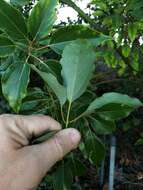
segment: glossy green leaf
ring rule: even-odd
[[[56,19],[56,13],[55,9],[57,4],[57,0],[40,0],[35,6],[32,10],[32,11],[28,20],[28,28],[31,35],[32,39],[37,40],[39,40],[48,36],[48,35],[51,30]]]
[[[54,171],[53,178],[53,184],[54,190],[70,190],[72,184],[73,178],[71,170],[69,167],[70,166],[63,163],[65,162],[62,162],[61,165],[60,164],[55,172]]]
[[[69,102],[72,102],[81,96],[85,91],[90,80],[94,69],[95,53],[90,43],[86,40],[78,40],[73,42],[67,46],[66,47],[63,52],[62,58],[60,62],[62,66],[62,73],[64,81],[65,86],[66,84],[67,92],[67,100],[68,98]]]
[[[32,69],[38,73],[41,77],[50,87],[54,92],[58,98],[62,106],[66,101],[66,91],[65,87],[60,84],[55,76],[50,73],[43,72],[38,69],[33,65],[31,65]]]
[[[28,41],[27,36],[27,29],[24,18],[23,17],[21,13],[16,9],[10,5],[10,4],[3,0],[0,0],[0,28],[8,34],[12,39],[16,41],[23,40]]]
[[[3,94],[7,100],[8,100],[9,104],[15,112],[18,112],[20,109],[21,103],[23,99],[26,95],[27,91],[27,87],[29,80],[30,69],[28,64],[18,61],[20,62],[16,62],[11,65],[8,68],[2,77],[2,88]]]
[[[104,159],[105,155],[105,147],[103,143],[101,141],[93,132],[89,130],[86,134],[85,141],[85,148],[89,159],[97,166],[99,166],[102,160]]]
[[[5,37],[1,37],[0,35],[0,57],[4,57],[8,56],[14,52],[15,48],[15,46],[13,42],[9,39]]]
[[[89,106],[85,114],[88,114],[94,112],[98,114],[102,117],[108,120],[116,120],[127,116],[131,113],[130,112],[139,107],[143,105],[137,98],[132,98],[126,95],[125,95],[118,93],[112,92],[110,93],[106,93],[104,94],[100,97],[94,100]]]

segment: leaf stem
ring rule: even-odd
[[[44,66],[49,70],[50,70],[51,73],[54,74],[51,69],[50,69],[46,63],[39,58],[31,54],[31,58],[32,57]]]
[[[70,123],[74,123],[75,122],[81,118],[83,117],[85,112],[83,112],[83,113],[72,120],[71,119]]]
[[[47,66],[42,60],[35,56],[31,54],[31,58],[32,57],[39,62],[45,66]]]
[[[61,110],[61,114],[63,122],[66,124],[66,123],[63,112],[62,106],[60,106]]]
[[[41,47],[37,49],[34,49],[38,51],[45,49],[50,47],[47,45],[42,47]]]
[[[87,22],[91,25],[92,25],[92,26],[96,24],[86,13],[85,15],[85,12],[80,9],[72,0],[60,0],[62,3],[66,4],[71,7],[77,12],[78,12],[79,15]]]
[[[72,102],[70,101],[69,103],[67,115],[66,122],[66,128],[68,128],[69,123],[69,119],[70,113]]]
[[[54,112],[53,116],[56,117],[57,121],[58,119],[57,112],[56,108],[57,108],[55,101],[52,94],[48,88],[47,88],[49,95],[51,99],[53,106],[54,110],[53,114]]]

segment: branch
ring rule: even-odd
[[[61,2],[71,7],[77,12],[78,12],[79,15],[83,18],[85,22],[87,22],[92,26],[95,28],[96,24],[94,21],[94,20],[91,19],[85,12],[80,9],[80,7],[79,7],[71,0],[60,0]],[[100,31],[97,30],[97,32],[101,33],[100,32]]]

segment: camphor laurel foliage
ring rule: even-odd
[[[116,129],[115,122],[127,116],[135,109],[143,105],[138,99],[130,97],[126,95],[114,92],[106,93],[99,97],[95,95],[90,82],[95,71],[97,58],[102,57],[110,64],[111,59],[109,58],[110,52],[106,51],[104,56],[102,49],[110,46],[111,50],[116,43],[113,33],[114,27],[111,34],[104,32],[104,28],[107,32],[110,26],[111,18],[103,19],[102,24],[103,33],[91,26],[94,24],[98,26],[99,17],[107,12],[108,15],[108,4],[118,4],[117,1],[104,2],[98,1],[93,1],[92,6],[97,3],[98,7],[103,9],[94,12],[97,22],[89,17],[70,0],[65,2],[74,8],[84,20],[85,22],[89,23],[91,27],[83,25],[71,25],[55,29],[54,25],[56,18],[56,7],[59,2],[56,0],[39,0],[30,12],[28,18],[24,17],[21,10],[23,6],[30,2],[27,0],[11,0],[9,4],[4,0],[0,0],[0,53],[1,63],[0,67],[2,91],[3,95],[8,102],[13,112],[30,114],[41,113],[38,109],[42,109],[42,113],[49,114],[62,123],[63,129],[70,126],[78,128],[81,132],[83,136],[83,141],[78,151],[93,164],[98,166],[105,156],[105,146],[96,135],[107,135],[113,133]],[[59,164],[53,173],[52,178],[55,190],[70,189],[73,180],[73,176],[83,174],[84,167],[80,160],[72,154],[69,154],[63,163]],[[36,88],[27,88],[31,81],[30,75],[34,75],[35,78],[39,76],[45,83],[43,90]],[[118,61],[124,63],[130,53],[127,46],[129,44],[125,44],[116,49],[124,59]],[[132,43],[135,39],[136,31],[129,25],[128,27],[129,37]],[[58,60],[45,58],[45,54],[51,51],[58,55]],[[135,12],[131,11],[132,15]],[[101,46],[101,51],[98,50]]]

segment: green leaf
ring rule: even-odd
[[[16,113],[17,112],[21,109],[20,108],[22,100],[26,95],[27,91],[27,87],[29,80],[30,69],[28,64],[18,61],[20,62],[16,62],[9,66],[7,70],[5,72],[2,77],[2,89],[4,97],[8,100],[9,104],[13,109]]]
[[[24,6],[30,2],[30,0],[10,0],[10,3],[16,6]]]
[[[86,170],[86,166],[78,159],[74,157],[74,156],[73,154],[69,161],[69,165],[71,169],[74,176],[81,176],[85,174]]]
[[[102,34],[100,35],[94,30],[86,26],[78,25],[71,25],[73,26],[68,26],[62,27],[54,32],[51,37],[51,39],[49,47],[55,51],[57,53],[61,55],[66,45],[68,45],[73,41],[79,39],[87,39],[91,42],[94,47],[98,47],[96,46],[100,45],[106,41],[111,40],[111,37],[107,36]]]
[[[143,145],[143,138],[139,138],[135,143],[136,146]]]
[[[32,10],[32,11],[28,20],[28,28],[31,35],[32,39],[37,40],[41,40],[43,38],[47,37],[52,28],[54,23],[56,19],[56,13],[55,9],[57,4],[57,0],[40,0],[35,6]]]
[[[91,161],[97,166],[99,166],[102,160],[104,159],[105,155],[105,147],[103,143],[101,141],[93,132],[89,130],[86,134],[85,141],[85,148],[88,156]]]
[[[49,140],[50,139],[54,137],[54,135],[56,135],[59,131],[60,130],[55,131],[57,130],[53,131],[50,131],[48,130],[46,131],[42,134],[39,136],[33,139],[32,139],[30,144],[39,144]]]
[[[131,23],[133,24],[129,24],[128,29],[128,33],[129,37],[132,42],[135,40],[137,33],[137,27],[136,23]]]
[[[38,67],[40,71],[46,72],[50,73],[49,72],[55,76],[56,77],[61,78],[61,69],[62,69],[61,65],[58,61],[53,59],[50,59],[45,62],[43,63],[45,64],[40,64],[40,61],[38,65],[40,65]]]
[[[21,114],[27,115],[34,114],[47,114],[47,111],[50,110],[53,105],[51,107],[52,100],[46,95],[44,93],[41,89],[36,87],[37,88],[32,88],[28,89],[27,95],[24,99],[21,106],[20,113]]]
[[[95,130],[96,134],[103,135],[108,135],[113,133],[114,131],[115,133],[116,128],[115,123],[112,121],[105,120],[101,118],[96,116],[94,119],[92,116],[92,120],[91,125],[94,130]]]
[[[56,74],[54,75],[60,78],[61,74],[62,66],[61,68],[61,64],[56,60],[50,59],[45,63],[51,68],[51,70]]]
[[[107,36],[103,35],[100,35],[100,36],[93,38],[87,39],[89,38],[85,38],[86,39],[92,44],[94,48],[98,47],[98,46],[103,44],[107,42],[107,41],[111,41],[111,38]],[[58,54],[62,54],[65,47],[70,44],[70,43],[74,41],[75,40],[73,40],[69,41],[59,42],[54,44],[50,44],[49,47]],[[84,38],[80,38],[83,39],[84,39]],[[67,35],[69,35],[68,33]]]
[[[60,62],[62,66],[62,73],[64,81],[65,86],[66,84],[67,92],[67,97],[70,103],[71,102],[72,102],[78,98],[84,93],[86,89],[90,79],[91,79],[92,73],[94,69],[95,53],[90,43],[86,40],[78,40],[73,42],[67,46],[66,47],[63,52],[62,58]]]
[[[110,93],[106,93],[104,94],[100,97],[94,100],[89,106],[85,114],[89,114],[95,111],[95,113],[100,115],[102,117],[108,120],[115,120],[120,119],[129,115],[131,111],[132,111],[137,108],[143,105],[137,98],[132,98],[126,95],[125,95],[118,93],[112,92]]]
[[[38,69],[33,65],[31,65],[32,69],[40,75],[43,80],[47,83],[54,92],[58,98],[60,102],[61,106],[62,105],[66,102],[66,91],[65,87],[60,84],[55,76],[50,73],[43,72]]]
[[[131,15],[132,16],[136,18],[134,19],[138,19],[142,21],[143,19],[142,13],[143,9],[143,2],[140,0],[130,0],[129,2],[128,0],[127,8]]]
[[[79,39],[84,38],[82,39],[94,38],[98,36],[99,34],[94,30],[86,26],[80,25],[68,25],[70,26],[65,26],[58,29],[53,33],[51,37],[50,44],[54,44],[65,41],[71,41],[81,38]]]
[[[131,49],[127,44],[123,46],[122,49],[122,54],[125,56],[123,57],[128,57],[131,51]]]
[[[5,37],[0,37],[0,57],[4,57],[8,56],[14,52],[15,48],[15,46],[13,42],[9,39]]]
[[[53,182],[54,190],[70,190],[72,184],[73,178],[71,170],[69,167],[70,166],[63,163],[65,162],[62,162],[58,167],[56,171],[54,172],[53,177]]]
[[[0,28],[8,34],[13,40],[17,41],[21,40],[25,40],[28,41],[27,36],[27,28],[24,19],[22,15],[18,10],[13,7],[8,3],[3,0],[0,0]]]

